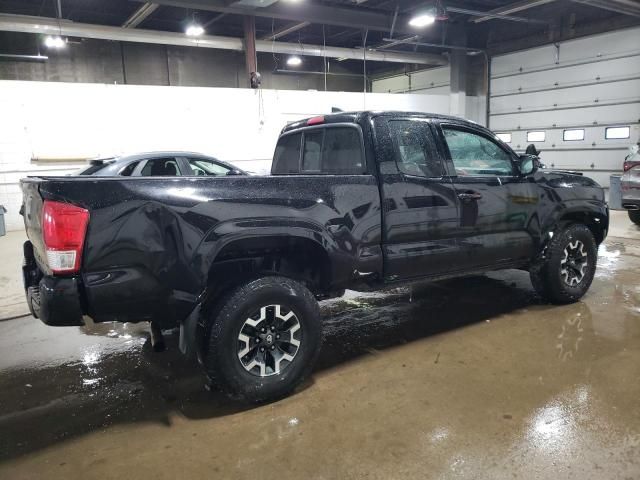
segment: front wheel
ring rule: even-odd
[[[640,210],[628,210],[628,214],[631,221],[635,224],[640,226]]]
[[[592,233],[584,224],[573,224],[555,234],[547,247],[544,258],[536,265],[531,268],[530,273],[532,284],[539,295],[553,303],[563,304],[576,302],[587,292],[594,278],[597,260],[597,246]]]
[[[206,371],[212,382],[229,395],[253,402],[274,400],[288,394],[311,372],[321,346],[322,330],[318,304],[311,292],[303,284],[284,277],[269,276],[254,280],[238,288],[222,299],[211,318],[207,319],[209,324],[209,334],[204,349],[203,361]]]

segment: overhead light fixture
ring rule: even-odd
[[[188,25],[185,31],[186,35],[194,37],[203,35],[205,32],[204,27],[196,23],[191,23],[193,24]]]
[[[302,64],[302,59],[298,56],[290,56],[287,60],[287,65],[292,66],[298,66]]]
[[[436,19],[435,15],[431,12],[423,12],[418,14],[417,14],[411,18],[408,22],[410,26],[420,28],[425,27],[434,23]]]
[[[47,36],[45,39],[44,43],[47,48],[57,49],[61,49],[65,47],[66,45],[65,41],[59,36]]]

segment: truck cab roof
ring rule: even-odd
[[[375,111],[369,110],[363,111],[341,112],[307,118],[291,123],[284,127],[281,133],[283,134],[293,130],[310,126],[323,124],[346,123],[360,123],[369,119],[377,117],[417,118],[434,119],[454,122],[460,124],[467,124],[476,128],[485,128],[474,122],[458,117],[447,115],[425,112],[387,111]]]

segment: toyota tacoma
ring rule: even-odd
[[[463,119],[430,114],[393,112],[355,112],[315,117],[285,126],[276,145],[270,176],[92,177],[37,177],[22,179],[24,221],[29,240],[24,245],[24,281],[29,307],[34,315],[50,326],[82,325],[87,315],[95,322],[150,322],[159,329],[180,328],[180,350],[196,355],[208,376],[225,392],[252,401],[265,401],[286,395],[310,373],[322,344],[322,328],[318,300],[339,296],[347,289],[371,290],[422,280],[436,280],[502,269],[526,269],[538,294],[551,303],[577,302],[587,291],[595,275],[598,246],[607,236],[609,214],[602,187],[583,175],[540,169],[537,157],[517,154],[488,129]]]

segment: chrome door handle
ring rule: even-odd
[[[458,198],[463,201],[465,201],[478,200],[482,198],[482,194],[477,192],[467,192],[463,193],[458,193]]]

